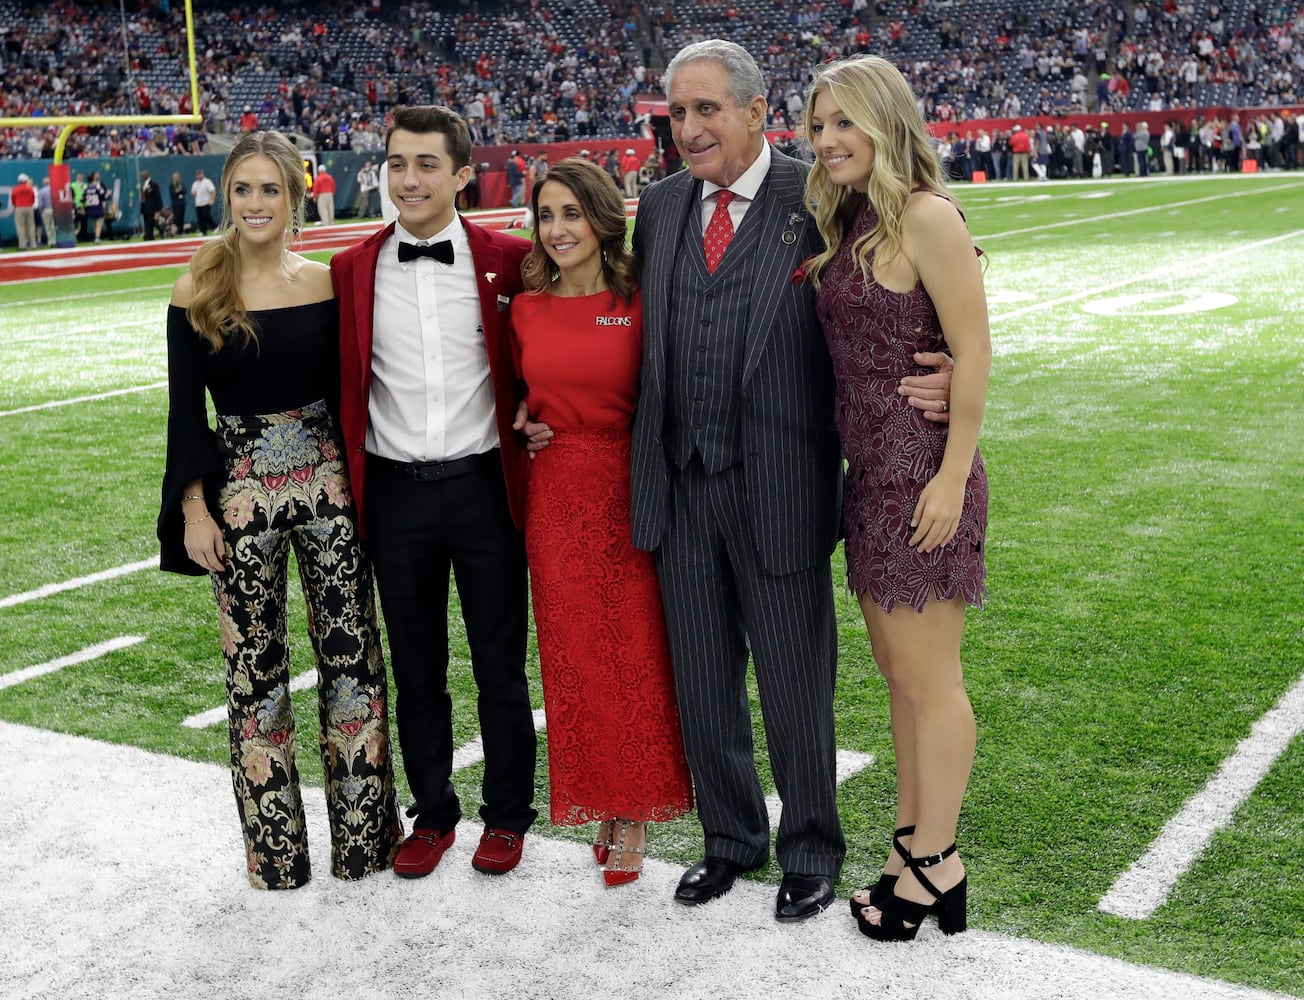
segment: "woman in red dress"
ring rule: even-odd
[[[533,455],[528,486],[526,540],[547,723],[552,822],[560,826],[599,822],[594,852],[608,887],[631,882],[641,873],[647,821],[667,821],[692,809],[691,781],[684,756],[664,620],[653,556],[633,548],[630,523],[629,449],[641,358],[642,321],[635,260],[626,246],[626,217],[622,196],[606,172],[586,160],[571,158],[558,163],[531,195],[535,227],[532,253],[523,266],[528,294],[515,297],[512,307],[528,413],[554,431],[549,446]]]

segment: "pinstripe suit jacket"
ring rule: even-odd
[[[815,312],[812,287],[791,279],[804,260],[822,247],[821,238],[803,203],[807,165],[773,150],[770,170],[743,225],[762,224],[750,300],[744,307],[749,317],[740,375],[743,458],[748,520],[763,563],[771,574],[784,574],[806,569],[829,556],[838,538],[841,495],[841,454],[833,416],[833,375],[826,342]],[[675,260],[692,213],[700,210],[700,183],[686,169],[646,188],[640,199],[632,245],[643,263],[644,347],[639,404],[634,418],[631,481],[634,544],[650,552],[660,546],[670,515],[670,461],[662,442],[668,388],[666,383]]]

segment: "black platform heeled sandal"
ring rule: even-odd
[[[877,882],[863,887],[856,892],[869,891],[869,903],[859,903],[854,897],[849,900],[851,913],[854,918],[867,905],[877,906],[891,896],[899,876],[895,875],[881,874]],[[902,838],[913,835],[915,831],[914,824],[897,828],[894,832],[892,845],[894,850],[904,859],[909,858],[909,852],[901,842]]]
[[[957,850],[954,843],[942,852],[921,857],[907,856],[906,864],[921,886],[935,898],[931,905],[904,899],[893,894],[878,907],[880,914],[880,923],[872,923],[863,913],[857,912],[856,917],[861,932],[872,939],[882,941],[909,941],[915,938],[921,924],[929,914],[937,915],[940,930],[947,935],[963,932],[967,927],[967,873],[954,887],[941,893],[923,873],[922,869],[938,865]]]

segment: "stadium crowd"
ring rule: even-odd
[[[929,119],[942,122],[1088,111],[1167,110],[1215,105],[1270,106],[1295,104],[1304,68],[1304,7],[1298,4],[1169,0],[1047,0],[922,0],[777,3],[772,0],[728,0],[700,5],[630,0],[573,0],[565,6],[530,0],[524,5],[390,3],[371,0],[370,4],[290,7],[208,3],[195,15],[204,128],[174,125],[86,130],[74,136],[68,154],[107,155],[203,152],[208,134],[270,128],[306,134],[319,149],[379,149],[386,110],[413,101],[443,103],[464,113],[478,145],[637,135],[647,117],[638,111],[638,94],[660,94],[659,68],[682,46],[707,37],[727,37],[754,52],[769,77],[771,128],[793,126],[815,65],[859,51],[881,51],[905,71]],[[7,0],[0,54],[4,116],[191,114],[182,9],[166,2],[146,4],[123,20],[116,4],[22,3]],[[7,129],[0,142],[5,157],[51,157],[55,129]]]

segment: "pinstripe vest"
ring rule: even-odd
[[[707,473],[716,473],[743,461],[740,406],[741,378],[754,274],[755,252],[759,231],[750,208],[714,276],[707,273],[698,212],[683,232],[676,257],[674,277],[675,295],[671,298],[667,362],[667,400],[663,438],[671,460],[684,469],[695,454],[700,455]]]

